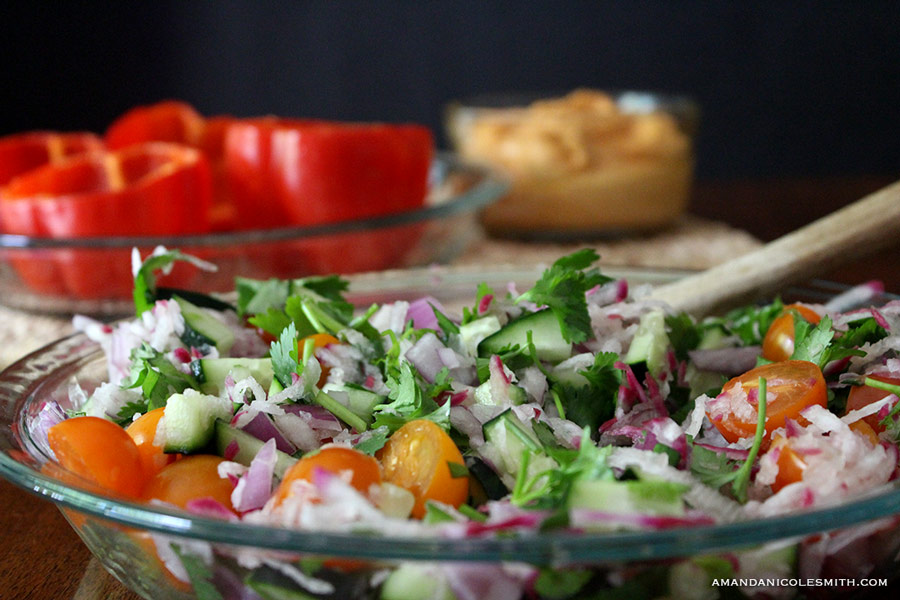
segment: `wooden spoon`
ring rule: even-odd
[[[711,268],[705,271],[656,288],[650,297],[668,302],[676,309],[700,316],[719,311],[764,297],[770,297],[790,284],[807,281],[816,275],[853,259],[872,253],[898,241],[900,230],[900,182],[896,182],[776,240],[756,250]]]

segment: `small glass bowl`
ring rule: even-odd
[[[424,207],[408,212],[317,226],[165,237],[41,238],[0,233],[0,304],[33,312],[106,316],[122,315],[131,312],[132,278],[129,258],[134,247],[144,256],[160,245],[179,249],[215,264],[219,268],[213,275],[186,265],[176,265],[172,273],[159,280],[162,286],[196,289],[207,293],[232,290],[235,276],[288,278],[331,273],[344,274],[445,263],[459,255],[481,234],[477,213],[493,202],[507,189],[507,183],[484,168],[463,163],[451,154],[439,154],[431,169],[429,194]]]
[[[62,339],[26,357],[0,374],[0,476],[55,503],[102,565],[129,588],[148,600],[209,598],[172,575],[178,563],[193,563],[224,598],[316,598],[303,587],[303,576],[285,576],[293,566],[295,574],[312,563],[328,565],[316,578],[333,586],[335,600],[368,600],[379,597],[371,583],[399,565],[417,565],[426,569],[455,568],[476,578],[520,576],[537,565],[552,582],[588,574],[609,585],[625,585],[609,597],[629,597],[627,579],[635,576],[675,598],[683,597],[676,586],[694,581],[693,591],[715,592],[702,569],[748,561],[777,582],[782,598],[811,591],[806,581],[843,581],[850,585],[868,578],[894,578],[900,574],[900,488],[896,482],[887,490],[835,506],[762,519],[711,525],[677,526],[669,529],[585,534],[553,532],[457,539],[370,535],[291,530],[224,521],[118,500],[88,488],[54,466],[39,440],[31,438],[29,425],[50,398],[71,409],[67,386],[75,380],[87,391],[106,378],[106,364],[98,345],[80,334]],[[537,269],[434,268],[350,276],[349,299],[362,308],[376,302],[432,295],[446,307],[468,306],[478,283],[485,282],[499,290],[512,281],[522,290],[540,275]],[[603,272],[636,283],[662,284],[683,275],[679,272],[608,267]],[[820,302],[845,289],[824,283],[783,293],[784,300]],[[855,590],[837,583],[815,587],[815,598],[840,598]],[[171,550],[172,542],[180,547],[181,559]],[[270,595],[254,595],[253,584]]]
[[[452,147],[463,159],[488,166],[512,179],[511,189],[501,200],[483,211],[483,223],[490,234],[507,237],[548,239],[608,237],[658,229],[671,224],[686,211],[693,179],[694,156],[693,143],[700,112],[691,98],[647,92],[606,92],[578,90],[568,94],[501,94],[480,96],[450,103],[445,112],[445,125]]]

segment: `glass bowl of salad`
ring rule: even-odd
[[[131,292],[131,249],[138,246],[145,255],[158,246],[177,247],[216,264],[217,272],[197,279],[192,271],[178,266],[164,278],[168,286],[192,287],[205,292],[227,292],[237,274],[258,277],[294,277],[335,272],[350,273],[445,263],[459,255],[480,233],[478,213],[504,193],[507,184],[499,177],[479,167],[466,164],[450,154],[441,154],[431,163],[426,200],[421,207],[362,218],[343,218],[337,222],[279,227],[268,224],[265,228],[239,229],[199,234],[151,234],[90,237],[0,234],[0,302],[8,306],[38,312],[69,314],[120,315],[129,312]]]
[[[176,260],[198,261],[174,251],[160,251],[137,271],[135,317],[110,325],[78,317],[79,332],[16,362],[0,376],[0,475],[55,502],[97,558],[114,576],[145,598],[493,598],[537,598],[840,597],[881,587],[896,574],[900,547],[896,385],[899,303],[873,285],[849,289],[823,284],[785,291],[778,299],[698,321],[645,298],[648,287],[681,276],[671,272],[593,267],[591,250],[564,257],[545,270],[436,268],[347,277],[311,277],[280,282],[241,278],[231,296],[173,295],[155,284],[154,269]]]

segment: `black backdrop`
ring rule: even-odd
[[[447,100],[479,93],[512,90],[565,90],[580,86],[661,90],[692,94],[703,108],[697,158],[700,177],[727,178],[871,173],[900,175],[900,1],[832,2],[569,1],[312,1],[208,2],[175,0],[150,2],[22,2],[6,8],[0,22],[0,109],[0,134],[33,129],[84,129],[102,131],[111,120],[131,106],[170,97],[188,100],[205,114],[308,116],[352,120],[417,121],[433,127],[442,146],[441,113]]]

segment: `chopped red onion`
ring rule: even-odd
[[[274,440],[270,439],[260,449],[252,460],[248,469],[240,479],[232,493],[232,503],[238,512],[245,512],[261,508],[271,496],[276,458],[276,445]]]
[[[297,449],[283,434],[274,423],[269,415],[265,413],[259,412],[252,419],[240,428],[244,431],[263,441],[274,440],[278,450],[285,452],[292,455]],[[238,415],[234,416],[233,423],[238,419]]]
[[[695,350],[689,352],[689,357],[698,369],[722,374],[728,376],[735,376],[743,373],[751,369],[756,365],[756,361],[762,349],[758,346],[748,346],[748,347]]]

